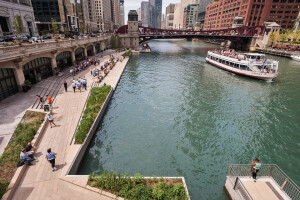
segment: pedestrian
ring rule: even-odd
[[[56,126],[55,122],[54,124],[54,119],[52,114],[50,112],[48,115],[48,120],[51,128],[52,128],[52,124]]]
[[[57,154],[51,151],[51,149],[50,147],[47,151],[47,153],[45,157],[51,164],[52,170],[53,173],[55,170],[55,159]]]
[[[259,170],[261,166],[261,164],[258,158],[257,157],[254,161],[253,159],[251,163],[252,167],[251,169],[252,173],[252,177],[254,180],[255,183],[256,181],[256,177]]]
[[[53,108],[52,104],[53,102],[52,98],[48,95],[46,95],[48,100],[48,102],[50,106],[50,108]]]
[[[65,80],[64,83],[65,92],[67,92],[67,82]]]
[[[32,146],[31,142],[28,142],[26,146],[25,145],[25,149],[28,154],[33,154],[31,155],[35,154],[35,153],[37,149],[35,146]]]
[[[91,75],[93,75],[93,71],[91,69]]]
[[[87,89],[87,79],[85,77],[81,80],[83,81],[81,82],[83,86],[85,89],[86,91]]]
[[[81,90],[82,84],[78,81],[76,81],[76,84],[80,92],[81,92]]]
[[[73,69],[70,69],[70,74],[73,75]]]
[[[42,109],[44,104],[44,100],[43,97],[39,96],[41,95],[36,95],[36,96],[38,99],[40,103],[40,109]]]
[[[34,161],[34,156],[31,154],[26,153],[26,149],[24,148],[23,148],[20,154],[20,160],[24,162],[27,162],[28,165],[32,165],[31,162],[33,159]]]
[[[75,81],[72,82],[72,87],[74,91],[75,94],[76,86]]]

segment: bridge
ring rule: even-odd
[[[243,49],[248,48],[247,50],[256,43],[256,38],[263,37],[268,34],[269,30],[267,30],[266,26],[246,26],[217,30],[197,30],[199,31],[191,30],[186,30],[164,29],[160,29],[152,28],[148,27],[138,26],[138,31],[137,31],[140,45],[143,42],[154,39],[173,39],[184,38],[190,40],[194,38],[205,39],[210,39],[220,41],[230,41],[232,48]],[[128,25],[124,25],[117,30],[115,34],[122,35],[127,35],[133,31],[128,30]]]

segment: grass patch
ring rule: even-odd
[[[123,54],[121,55],[125,57],[127,56],[128,58],[131,54],[131,50],[129,50]]]
[[[0,199],[6,191],[6,189],[10,182],[17,168],[17,163],[19,162],[21,149],[29,142],[33,139],[36,133],[43,122],[44,121],[45,113],[31,111],[27,111],[21,121],[16,128],[10,141],[0,159]]]
[[[92,88],[90,95],[87,101],[87,104],[78,128],[76,132],[75,139],[75,143],[80,144],[84,141],[89,131],[103,104],[106,98],[106,97],[111,89],[111,86],[104,86],[100,87],[96,87]]]
[[[137,200],[141,199],[146,200],[154,200],[152,199],[161,200],[184,200],[188,199],[185,189],[180,179],[165,179],[161,178],[159,179],[155,178],[151,179],[146,179],[140,174],[135,174],[132,179],[129,175],[119,174],[115,172],[106,172],[106,171],[99,176],[92,174],[89,176],[89,180],[88,185],[102,189],[124,198],[126,199]]]

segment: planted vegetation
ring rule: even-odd
[[[21,121],[16,128],[10,141],[0,159],[0,199],[6,191],[6,189],[10,182],[17,168],[17,163],[19,162],[21,149],[29,142],[33,139],[36,133],[43,122],[44,121],[45,113],[31,111],[27,111]]]
[[[156,178],[146,179],[140,174],[135,174],[132,178],[128,175],[120,174],[115,173],[117,172],[105,172],[98,176],[92,174],[89,176],[89,180],[88,184],[92,187],[97,187],[97,188],[105,190],[123,198],[133,200],[141,200],[139,199],[148,200],[154,200],[152,199],[161,200],[184,200],[188,199],[185,189],[180,179],[164,179],[162,178],[158,179]]]
[[[102,106],[111,88],[110,86],[103,86],[101,87],[96,87],[92,88],[89,98],[88,98],[86,107],[75,136],[75,143],[77,143],[82,144],[85,139],[90,129]]]
[[[127,57],[125,56],[129,57],[131,54],[131,50],[129,50],[126,52],[121,56]]]

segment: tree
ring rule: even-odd
[[[121,48],[121,39],[117,34],[116,37],[116,48]]]
[[[49,31],[45,29],[40,32],[44,35],[49,33]]]
[[[81,33],[84,33],[85,29],[84,25],[81,21],[80,23],[80,27],[79,28]]]
[[[64,33],[66,37],[69,36],[70,33],[68,28],[66,27],[64,27]]]
[[[59,33],[59,28],[55,19],[51,18],[52,33],[57,34]]]
[[[280,38],[282,42],[285,42],[287,38],[287,34],[280,34]]]
[[[18,35],[20,35],[24,33],[25,31],[24,27],[23,26],[22,20],[20,15],[16,15],[15,17],[15,21],[14,19],[13,24],[15,29],[15,33]]]
[[[112,49],[115,49],[116,47],[116,39],[115,35],[112,35],[111,38],[111,43],[110,41]]]
[[[90,32],[90,28],[89,24],[86,24],[86,32],[89,33]]]

